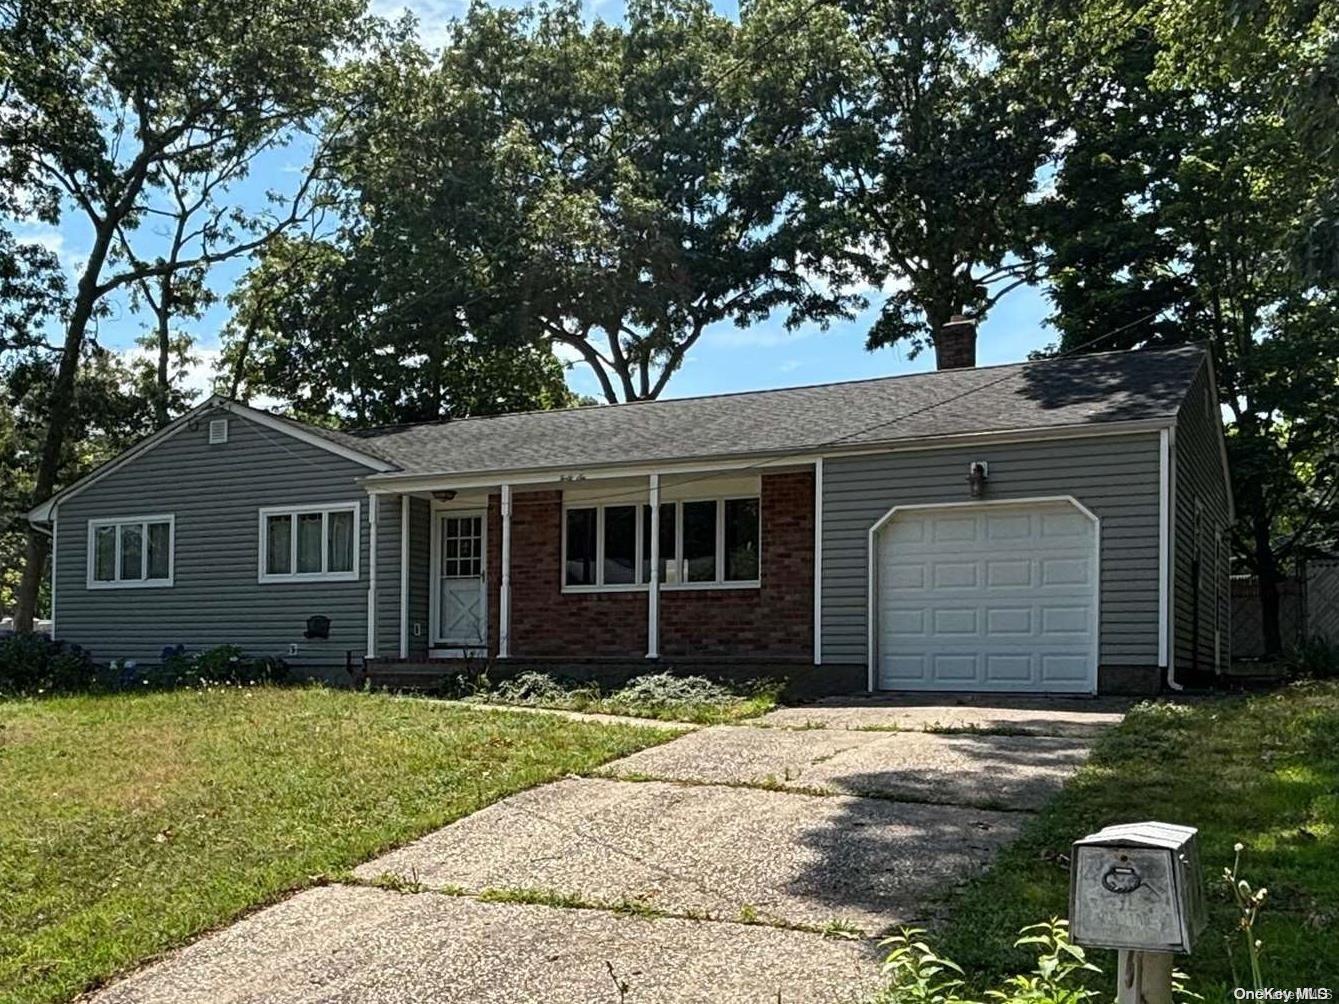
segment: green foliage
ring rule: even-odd
[[[1243,25],[1298,15],[1297,31],[1311,23],[1301,5],[1269,1],[1227,15],[1222,5],[1194,0],[1088,0],[1057,11],[1054,4],[1032,3],[1025,33],[1044,57],[1034,86],[1051,101],[1070,135],[1055,172],[1053,191],[1039,206],[1042,235],[1051,250],[1048,273],[1061,349],[1105,350],[1203,341],[1213,349],[1221,408],[1229,418],[1229,447],[1238,518],[1233,537],[1239,566],[1261,578],[1267,646],[1281,650],[1274,584],[1290,558],[1339,536],[1339,452],[1339,285],[1321,269],[1301,268],[1289,249],[1335,178],[1330,153],[1319,152],[1280,108],[1278,64],[1267,66],[1271,50],[1290,67],[1302,56],[1268,40],[1260,60],[1239,50],[1220,60],[1221,31],[1238,38]]]
[[[908,341],[913,355],[926,345],[930,334],[960,311],[983,318],[1003,294],[1036,276],[1030,201],[1056,135],[1054,121],[1026,85],[1041,57],[1034,48],[1017,44],[1009,16],[976,2],[892,3],[857,0],[814,7],[805,0],[760,0],[746,9],[745,30],[763,56],[755,67],[760,142],[770,151],[773,171],[791,191],[790,213],[820,235],[825,248],[823,268],[832,282],[856,282],[885,295],[881,311],[867,340],[870,349]]]
[[[72,214],[89,233],[75,261],[64,263],[77,278],[48,321],[63,329],[63,338],[49,331],[26,347],[53,375],[38,414],[41,425],[30,493],[43,500],[65,483],[68,445],[78,437],[75,399],[82,369],[96,348],[96,323],[118,303],[132,307],[155,298],[159,315],[158,343],[171,355],[170,320],[201,306],[203,277],[214,264],[248,253],[305,218],[321,203],[321,155],[290,194],[272,193],[261,210],[249,213],[237,203],[236,190],[258,157],[318,128],[321,120],[336,110],[335,94],[328,85],[333,65],[365,37],[364,0],[244,0],[234,3],[178,3],[173,0],[56,0],[8,5],[0,13],[0,57],[5,83],[0,92],[0,215],[56,225]],[[31,618],[46,565],[46,539],[29,532],[16,612],[21,626]],[[158,368],[149,380],[158,426],[172,407],[169,366]],[[148,223],[172,218],[179,228],[168,255],[158,254],[163,233]]]
[[[1290,675],[1305,679],[1327,679],[1339,676],[1339,645],[1323,637],[1310,637],[1305,639],[1288,654],[1285,664]]]
[[[0,696],[28,695],[35,696],[86,690],[94,684],[95,668],[89,655],[79,647],[62,642],[49,640],[35,634],[20,634],[0,639]]]
[[[1099,968],[1087,960],[1085,950],[1069,941],[1067,920],[1055,919],[1023,927],[1014,947],[1027,947],[1037,953],[1032,972],[1010,976],[999,988],[985,991],[985,999],[1003,1004],[1080,1004],[1099,995],[1082,982],[1086,973],[1101,973]],[[880,944],[890,949],[882,968],[890,984],[878,1000],[879,1004],[980,1004],[962,993],[969,993],[962,968],[952,961],[937,954],[922,938],[924,930],[907,928]]]
[[[270,656],[248,656],[236,645],[221,645],[198,652],[176,651],[164,658],[153,681],[176,685],[249,685],[284,682],[288,675],[288,666],[281,658]]]

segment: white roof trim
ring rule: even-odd
[[[380,472],[391,472],[397,470],[395,465],[363,452],[352,449],[295,424],[292,420],[283,419],[232,400],[220,399],[214,405],[256,423]]]
[[[50,523],[57,505],[77,495],[98,481],[175,436],[200,415],[209,410],[221,409],[378,471],[394,470],[392,464],[358,452],[261,411],[217,395],[213,395],[160,429],[30,510],[26,516],[31,523]]]

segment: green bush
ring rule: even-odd
[[[0,695],[28,695],[85,690],[91,688],[96,678],[94,665],[88,653],[78,646],[59,641],[52,641],[35,634],[20,634],[0,640]]]
[[[488,699],[510,704],[537,706],[568,703],[583,697],[595,698],[599,695],[595,687],[587,688],[560,679],[550,674],[537,671],[527,671],[502,681],[491,694],[483,695]]]
[[[1314,636],[1303,641],[1287,658],[1287,667],[1289,674],[1296,677],[1314,679],[1326,679],[1339,677],[1339,644],[1333,644],[1326,637]]]
[[[723,685],[702,677],[681,677],[666,673],[641,675],[629,681],[623,688],[609,696],[608,702],[611,707],[662,709],[702,704],[725,704],[736,700],[736,695]]]
[[[246,685],[282,682],[288,676],[288,666],[281,658],[266,656],[248,656],[236,645],[222,645],[199,652],[179,650],[164,655],[160,670],[161,682],[167,685],[190,685],[199,684]]]
[[[1083,983],[1087,973],[1100,973],[1099,969],[1087,960],[1083,949],[1070,942],[1066,920],[1053,919],[1048,922],[1031,925],[1022,929],[1015,945],[1035,947],[1038,957],[1034,971],[1009,977],[1000,987],[986,992],[984,999],[1002,1004],[1080,1004],[1099,995]],[[882,967],[889,984],[878,1000],[880,1004],[980,1004],[979,999],[962,995],[968,991],[962,968],[952,961],[937,955],[921,938],[925,931],[909,928],[881,943],[890,950]]]

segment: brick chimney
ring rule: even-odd
[[[942,370],[961,368],[970,368],[976,366],[976,322],[960,314],[956,314],[936,332],[933,339],[935,348],[937,369]]]

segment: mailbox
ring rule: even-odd
[[[1207,921],[1196,828],[1152,822],[1107,827],[1074,843],[1071,856],[1070,919],[1071,937],[1075,943],[1095,947],[1167,953],[1188,954]]]

